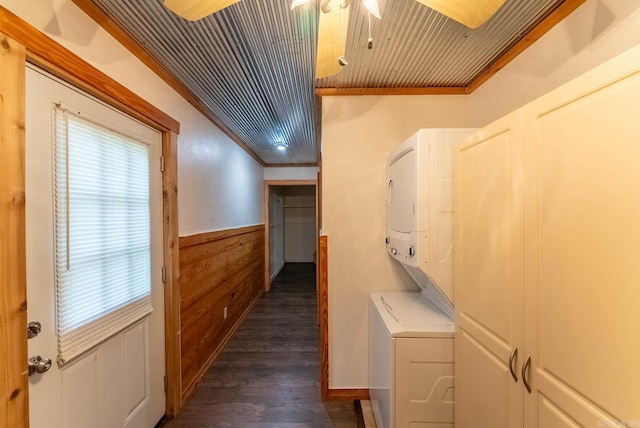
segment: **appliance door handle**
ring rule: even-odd
[[[523,382],[529,394],[532,392],[532,389],[527,378],[527,374],[530,366],[531,364],[531,356],[528,356],[528,357],[525,363],[522,368],[522,376]]]
[[[513,378],[516,383],[518,382],[518,378],[516,372],[516,370],[513,363],[517,361],[518,348],[516,346],[512,351],[509,357],[509,369],[511,374]]]

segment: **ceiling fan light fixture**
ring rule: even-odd
[[[291,10],[292,10],[302,5],[309,3],[310,0],[293,0],[291,4]]]
[[[241,0],[164,0],[164,6],[182,18],[192,21],[196,21],[201,19],[231,5],[236,3]]]
[[[477,28],[485,22],[496,13],[499,8],[504,4],[505,0],[416,0],[419,2],[470,28]]]
[[[374,16],[379,19],[381,19],[378,2],[377,0],[363,0],[363,3],[368,12]]]
[[[345,56],[346,46],[346,36],[348,28],[349,12],[349,2],[341,2],[339,7],[329,7],[329,0],[322,0],[321,9],[318,26],[316,69],[315,78],[319,79],[331,76],[341,72],[343,68],[337,60],[341,56]],[[323,4],[326,8],[326,12],[322,11]]]

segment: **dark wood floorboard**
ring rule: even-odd
[[[271,291],[258,302],[197,388],[194,394],[177,418],[165,422],[161,427],[180,428],[194,427],[211,428],[217,427],[258,428],[357,428],[357,419],[352,401],[322,403],[320,396],[318,342],[318,329],[316,315],[315,266],[311,263],[286,264],[273,283]]]

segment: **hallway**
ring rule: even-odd
[[[273,283],[271,291],[262,298],[247,317],[197,388],[178,417],[165,423],[162,427],[179,428],[196,427],[281,428],[356,428],[357,424],[353,401],[321,403],[320,395],[318,342],[318,331],[316,315],[315,265],[311,263],[294,263],[285,265]]]

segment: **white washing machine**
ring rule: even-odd
[[[370,294],[369,311],[369,384],[370,396],[378,428],[407,428],[411,427],[450,428],[454,426],[454,322],[419,292],[378,292]]]

